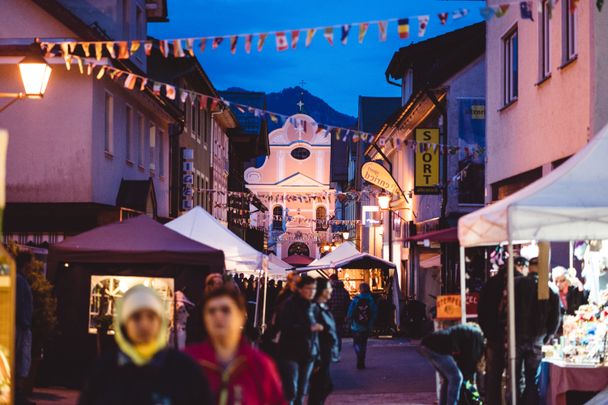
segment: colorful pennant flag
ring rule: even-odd
[[[507,12],[510,6],[509,4],[502,4],[498,6],[494,11],[496,17],[499,18],[503,17]],[[551,2],[550,0],[549,3]]]
[[[184,57],[186,55],[185,54],[182,47],[181,40],[178,39],[173,41],[173,56],[176,58]]]
[[[387,21],[379,21],[378,24],[378,25],[379,40],[382,42],[386,41],[387,37],[387,33],[388,23]]]
[[[169,53],[169,45],[168,41],[164,40],[160,40],[159,42],[159,46],[162,54],[164,57],[168,57]]]
[[[186,44],[185,49],[191,57],[194,57],[194,52],[193,48],[194,42],[194,38],[190,38],[186,39]]]
[[[204,53],[204,51],[206,47],[207,39],[205,38],[201,38],[200,41],[199,45],[199,49],[201,53]]]
[[[341,26],[341,41],[342,45],[346,45],[348,40],[348,36],[351,28],[351,25],[350,24],[346,24]]]
[[[407,39],[409,36],[409,18],[405,18],[403,19],[399,19],[398,22],[398,34],[400,39]]]
[[[419,38],[424,36],[430,19],[429,15],[418,16],[419,27],[418,34]]]
[[[245,38],[245,45],[244,47],[247,54],[249,54],[251,51],[252,44],[253,34],[247,34]]]
[[[175,100],[176,94],[176,90],[174,86],[169,85],[165,85],[165,94],[167,98],[171,100]]]
[[[222,37],[215,37],[213,40],[212,45],[212,49],[216,50],[223,41],[225,39]]]
[[[332,27],[328,27],[324,29],[324,36],[331,46],[333,46],[334,32],[334,28]]]
[[[135,86],[136,82],[136,76],[132,74],[128,74],[126,78],[124,83],[124,87],[130,90],[133,90]]]
[[[495,16],[495,12],[493,8],[491,7],[484,7],[480,9],[480,14],[482,18],[486,21],[488,21],[490,20]]]
[[[456,10],[452,13],[452,18],[455,20],[463,18],[468,15],[468,9],[464,8]]]
[[[267,33],[261,33],[258,38],[257,47],[258,52],[261,52],[264,46],[265,41],[268,35]]]
[[[363,41],[366,35],[369,28],[369,23],[361,23],[360,22],[359,27],[358,41],[360,44],[364,42]]]
[[[316,32],[316,29],[312,28],[307,30],[305,44],[306,47],[309,47],[314,36]]]
[[[295,30],[291,31],[291,45],[292,49],[295,49],[299,40],[300,32],[299,30]]]
[[[234,35],[230,37],[230,50],[232,54],[235,54],[239,37],[236,35]]]
[[[289,45],[285,32],[277,32],[275,33],[276,47],[277,51],[284,51],[288,49],[289,49]]]

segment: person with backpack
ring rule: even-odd
[[[353,335],[353,346],[357,359],[357,369],[364,369],[366,356],[367,342],[375,320],[377,316],[377,306],[371,293],[369,284],[365,283],[361,283],[359,287],[360,294],[354,297],[348,309],[347,318],[351,324],[351,331]]]

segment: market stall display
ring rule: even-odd
[[[174,303],[175,293],[181,291],[192,303],[201,300],[205,277],[212,272],[223,272],[224,257],[221,251],[194,241],[175,232],[146,216],[139,216],[124,221],[100,227],[67,239],[59,244],[51,245],[49,251],[48,278],[54,283],[57,300],[58,329],[62,337],[45,360],[53,370],[52,382],[73,386],[78,386],[83,376],[83,370],[87,370],[97,353],[113,343],[111,337],[103,337],[111,332],[111,325],[113,302],[132,284],[147,284],[161,290],[169,302]],[[201,322],[201,320],[190,317],[189,322]],[[105,333],[98,334],[99,329]]]
[[[470,247],[496,245],[508,243],[509,256],[507,273],[509,348],[508,352],[511,387],[511,396],[516,396],[515,356],[514,281],[513,271],[514,263],[513,244],[529,241],[558,241],[597,240],[608,239],[608,228],[606,221],[608,214],[608,188],[597,185],[608,183],[608,174],[606,156],[608,156],[608,126],[606,126],[583,148],[559,167],[537,181],[496,203],[461,217],[458,223],[458,233],[460,244],[460,264],[461,286],[466,286],[465,255],[464,249]],[[465,288],[461,288],[462,301],[466,301]],[[462,320],[466,322],[466,314],[463,309]]]

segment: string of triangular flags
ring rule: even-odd
[[[218,111],[223,108],[232,107],[242,113],[248,113],[262,119],[268,119],[276,124],[283,125],[286,121],[296,128],[307,128],[307,121],[291,116],[244,104],[234,103],[224,99],[182,88],[128,71],[104,64],[100,64],[93,59],[68,54],[65,65],[67,70],[71,70],[72,62],[76,62],[80,74],[94,76],[99,80],[106,76],[113,80],[122,82],[122,86],[127,89],[143,91],[150,90],[156,95],[165,97],[171,100],[179,99],[183,104],[189,100],[193,105],[198,102],[199,108],[211,111]],[[323,132],[323,137],[334,136],[336,141],[370,142],[374,139],[375,134],[354,129],[320,123],[316,123],[315,133]],[[422,143],[412,140],[390,139],[389,144],[399,150],[404,147],[413,149],[420,148],[421,152],[433,151],[434,153],[449,154],[455,154],[462,148],[458,146],[438,144],[426,142]],[[378,140],[379,146],[385,146],[386,142],[383,138]],[[486,149],[480,149],[483,153]]]
[[[430,14],[407,17],[339,24],[306,28],[299,28],[253,33],[231,34],[212,36],[182,37],[178,38],[99,41],[45,41],[41,44],[50,52],[60,52],[64,55],[81,53],[87,57],[91,56],[98,59],[105,57],[126,59],[143,47],[145,52],[148,56],[154,47],[158,49],[164,57],[193,57],[196,48],[202,53],[209,48],[216,50],[224,43],[228,43],[232,54],[236,53],[239,44],[243,43],[243,48],[248,55],[255,46],[259,53],[263,50],[269,37],[274,36],[275,49],[280,52],[297,48],[302,37],[306,49],[310,46],[317,33],[321,33],[327,42],[332,46],[338,40],[343,45],[347,45],[350,34],[356,32],[359,45],[363,43],[371,26],[377,26],[378,41],[383,42],[387,41],[390,25],[396,23],[396,34],[401,39],[409,39],[412,25],[417,25],[417,37],[424,37],[432,18]],[[469,8],[459,8],[455,10],[438,13],[433,17],[440,25],[445,25],[451,20],[459,20],[471,14]]]

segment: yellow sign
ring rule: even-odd
[[[439,129],[435,128],[417,128],[415,131],[416,148],[415,155],[415,185],[414,190],[415,194],[437,194],[440,192],[439,187],[440,158],[439,139]]]
[[[366,181],[379,187],[393,194],[400,195],[400,189],[395,180],[385,167],[376,162],[367,162],[361,167],[362,178]]]
[[[436,302],[437,315],[437,319],[442,320],[454,320],[461,319],[461,299],[460,295],[454,294],[456,295],[441,295],[437,297]]]

